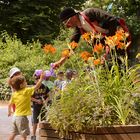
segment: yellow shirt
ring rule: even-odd
[[[14,115],[17,116],[26,116],[31,115],[31,97],[34,93],[34,87],[27,87],[29,88],[25,88],[21,90],[14,92],[11,97],[10,102],[10,103],[15,104],[16,108]]]

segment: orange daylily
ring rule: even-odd
[[[122,40],[120,41],[124,40],[129,37],[129,33],[127,32],[123,32],[125,31],[121,28],[117,30],[115,35],[117,36],[118,41],[119,41]]]
[[[89,57],[92,57],[92,54],[88,53],[90,52],[85,51],[80,54],[80,56],[83,57],[81,58],[85,60],[83,61],[87,61]]]
[[[94,47],[93,52],[95,52],[99,54],[103,52],[104,47],[100,42],[98,45],[97,43]]]
[[[123,40],[124,36],[125,35],[123,35],[116,33],[117,41],[119,41]]]
[[[56,48],[52,47],[51,46],[50,51],[51,53],[55,53],[56,52]]]
[[[124,32],[125,33],[123,29],[121,28],[120,28],[116,31],[116,35],[124,36]]]
[[[62,51],[62,57],[69,57],[70,53],[70,49],[66,49]]]
[[[105,35],[106,40],[105,41],[106,45],[110,46],[111,48],[115,46],[113,45],[115,45],[111,36],[107,37]]]
[[[117,38],[117,43],[120,41],[124,40],[124,34],[125,36],[123,29],[119,28],[121,29],[117,30],[115,35]]]
[[[107,46],[108,45],[111,49],[115,49],[115,47],[118,43],[117,36],[110,36],[108,37],[104,37],[106,38],[105,42]]]
[[[118,49],[127,49],[127,46],[128,48],[131,43],[132,42],[123,43],[125,42],[123,42],[119,42],[117,46]]]
[[[74,41],[73,40],[70,44],[71,48],[74,49],[78,47],[78,43],[77,43]]]
[[[94,61],[94,57],[89,57],[88,60],[89,62],[93,62]]]
[[[56,48],[54,47],[50,44],[46,45],[48,44],[46,44],[43,49],[46,53],[50,53],[49,52],[54,54],[56,52]]]
[[[124,49],[125,48],[125,44],[122,42],[118,42],[117,48],[120,49]]]
[[[82,36],[82,38],[88,42],[91,40],[91,35],[88,31],[86,34],[85,32]]]
[[[101,60],[99,59],[97,59],[93,61],[94,65],[98,65],[101,64]]]

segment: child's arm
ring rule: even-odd
[[[10,103],[8,105],[8,117],[11,116],[12,112],[12,105],[14,104]]]
[[[37,82],[35,86],[34,85],[34,89],[35,91],[40,88],[42,82],[45,77],[45,72],[42,72],[42,73],[39,80]]]
[[[40,100],[36,99],[32,97],[31,100],[31,101],[35,102],[39,104],[40,104],[44,103]]]
[[[68,58],[69,57],[63,57],[61,58],[57,61],[58,62],[53,63],[53,68],[56,69],[60,67]]]

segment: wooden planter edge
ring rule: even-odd
[[[90,132],[78,132],[70,131],[69,134],[68,138],[64,138],[64,139],[69,140],[77,140],[78,137],[78,140],[94,140],[92,139],[99,140],[140,140],[140,125],[114,125],[116,126],[111,126],[107,127],[99,126],[95,127],[96,129],[94,131]],[[40,136],[40,140],[46,140],[41,138],[43,138],[47,137],[47,140],[59,140],[60,138],[58,134],[57,132],[56,134],[56,130],[53,129],[49,123],[40,123],[39,126],[40,130],[39,131]]]

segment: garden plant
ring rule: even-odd
[[[74,68],[75,64],[78,71],[78,75],[71,83],[66,86],[65,90],[55,94],[52,104],[48,111],[46,118],[53,128],[58,131],[60,135],[64,135],[70,131],[76,131],[86,132],[94,130],[98,126],[126,125],[131,124],[137,124],[140,122],[139,117],[138,106],[137,101],[140,90],[139,74],[140,65],[138,64],[130,68],[127,53],[127,48],[131,44],[127,40],[127,38],[130,35],[126,33],[120,28],[113,37],[106,37],[105,44],[104,46],[100,41],[102,36],[99,34],[95,35],[91,33],[87,33],[82,36],[86,43],[82,43],[78,46],[78,44],[74,42],[68,44],[69,48],[64,50],[62,53],[62,58],[64,55],[68,57],[71,56],[71,60],[68,60],[65,65],[68,65],[70,62]],[[88,49],[80,54],[73,52],[73,48],[79,49],[79,47]],[[118,50],[122,50],[124,55],[118,55]],[[108,48],[110,53],[106,56],[105,54]],[[57,98],[58,95],[62,95],[60,99]],[[96,41],[93,45],[93,41],[96,37]],[[90,46],[94,45],[94,49]]]

